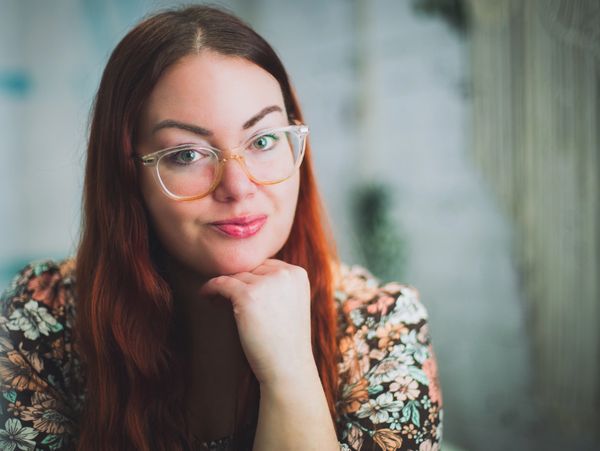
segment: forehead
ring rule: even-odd
[[[267,105],[278,105],[285,112],[283,97],[278,81],[269,73],[255,64],[243,58],[222,55],[211,51],[202,50],[199,54],[188,55],[169,68],[161,77],[149,97],[144,113],[144,119],[148,126],[166,119],[172,119],[190,122],[217,131],[221,128],[240,128],[251,117]]]

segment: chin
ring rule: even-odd
[[[247,245],[240,245],[243,243],[235,243],[231,246],[223,246],[205,247],[199,252],[186,255],[187,266],[192,269],[195,273],[204,275],[206,277],[215,277],[221,275],[230,275],[245,272],[250,272],[262,264],[265,260],[275,257],[284,244],[273,241],[269,242],[256,241],[253,243],[244,243]]]
[[[215,261],[213,265],[202,272],[208,273],[212,277],[223,275],[230,275],[243,272],[250,272],[263,263],[269,256],[260,256],[256,255],[240,256],[228,259],[226,258],[221,260]]]

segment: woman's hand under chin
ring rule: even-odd
[[[307,374],[313,374],[316,368],[311,345],[310,294],[310,284],[306,271],[302,268],[274,259],[268,259],[252,271],[213,278],[203,285],[200,294],[204,296],[219,296],[231,302],[235,319],[243,350],[253,372],[261,386],[287,384],[300,380]]]

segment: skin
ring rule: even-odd
[[[192,381],[187,407],[196,435],[208,441],[231,433],[233,408],[245,358],[260,383],[259,421],[254,446],[255,450],[284,449],[339,449],[312,353],[310,335],[310,284],[305,270],[273,258],[288,238],[294,218],[299,188],[299,173],[279,185],[257,185],[249,179],[237,162],[227,162],[219,186],[206,197],[192,201],[175,201],[163,193],[150,167],[141,170],[141,190],[159,239],[167,253],[167,270],[176,301],[183,306],[186,329],[191,337],[190,354]],[[279,82],[267,72],[246,60],[203,50],[197,54],[186,56],[166,71],[156,85],[147,102],[141,118],[136,150],[141,156],[163,148],[191,142],[205,143],[224,150],[237,147],[254,132],[265,128],[289,125]],[[269,218],[258,234],[242,239],[225,236],[209,223],[248,214],[264,214]],[[209,137],[173,126],[156,128],[167,119],[211,131]],[[258,119],[256,115],[270,106],[272,110]],[[251,118],[259,120],[245,128]]]
[[[146,170],[141,173],[142,192],[160,239],[167,251],[173,258],[173,264],[207,277],[250,271],[275,254],[284,245],[292,226],[299,189],[299,173],[284,183],[266,186],[255,184],[247,177],[237,162],[225,163],[223,178],[212,195],[193,201],[176,202],[165,196],[153,176],[153,170]],[[238,146],[255,132],[264,128],[288,125],[283,98],[278,83],[270,74],[246,60],[228,57],[206,51],[201,54],[185,57],[168,70],[160,80],[151,94],[143,115],[141,136],[137,151],[142,154],[184,143],[205,143],[221,149],[230,149]],[[228,238],[209,223],[248,214],[266,214],[269,219],[259,234],[243,240]],[[163,121],[169,119],[201,127],[213,133],[207,137],[173,127],[162,128],[153,133],[153,128]],[[270,113],[246,130],[242,125],[268,106],[277,106],[281,109]]]

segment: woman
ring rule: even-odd
[[[339,264],[323,221],[302,114],[282,64],[270,46],[249,27],[228,13],[202,5],[155,14],[135,27],[116,47],[105,69],[94,106],[86,164],[82,237],[75,260],[37,262],[26,267],[3,295],[0,313],[1,449],[158,450],[207,449],[422,449],[437,449],[441,435],[441,403],[435,361],[428,337],[426,313],[414,288],[394,283],[381,285],[364,269]]]

